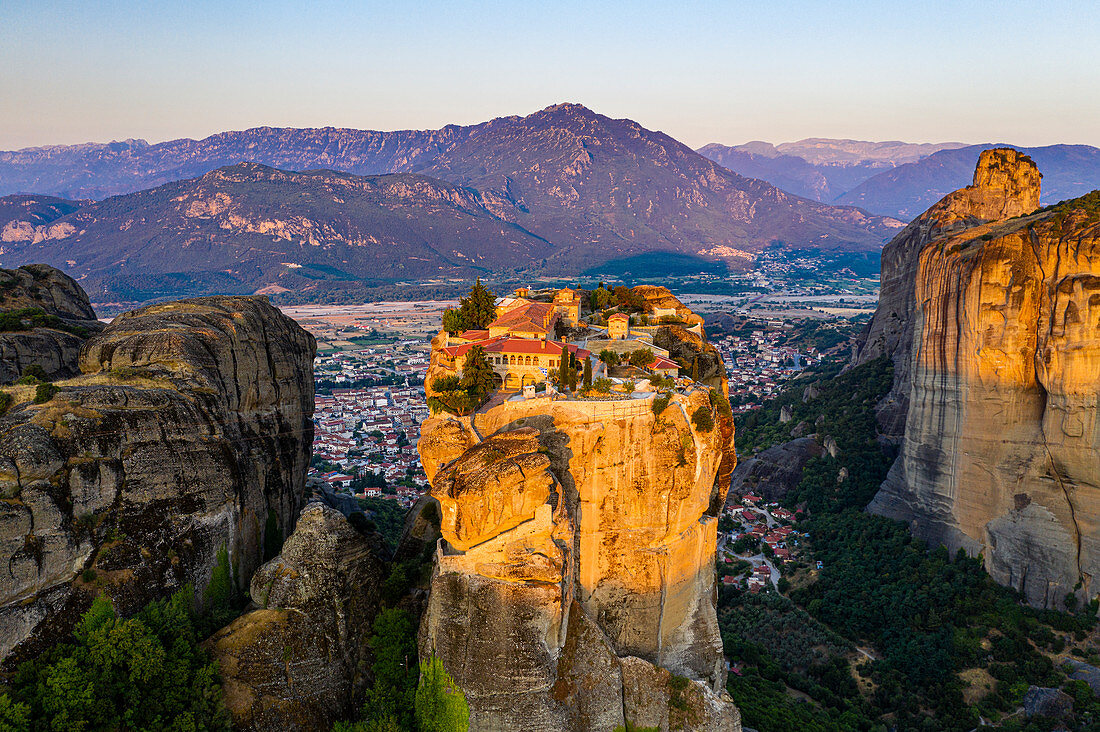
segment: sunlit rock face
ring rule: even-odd
[[[471,417],[435,416],[424,422],[419,448],[443,516],[438,565],[421,633],[421,653],[436,653],[468,697],[473,730],[589,730],[636,724],[710,730],[741,730],[739,713],[724,695],[725,671],[715,609],[714,567],[717,520],[713,506],[721,506],[729,482],[715,483],[720,466],[735,463],[732,421],[713,412],[715,428],[699,432],[689,417],[699,407],[711,408],[708,390],[698,387],[676,396],[660,415],[654,415],[650,399],[611,401],[570,401],[541,398],[505,402]],[[668,708],[671,674],[689,677],[689,711]]]
[[[1068,591],[1089,599],[1098,592],[1091,582],[1100,567],[1100,465],[1096,424],[1100,366],[1100,223],[1095,205],[1083,200],[1056,211],[1037,212],[1040,174],[1029,158],[1009,149],[983,152],[973,185],[949,195],[912,224],[925,232],[920,238],[908,230],[889,246],[909,248],[896,266],[906,275],[911,301],[886,296],[888,253],[884,253],[884,297],[870,332],[867,354],[894,353],[897,392],[903,393],[904,438],[900,456],[869,509],[908,521],[919,536],[982,555],[993,578],[1023,591],[1031,604],[1058,607]]]

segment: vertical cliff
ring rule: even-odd
[[[504,402],[468,417],[434,416],[422,425],[421,455],[442,512],[442,534],[429,605],[421,630],[421,653],[436,653],[468,697],[473,730],[608,730],[627,724],[712,730],[740,730],[739,714],[724,695],[725,669],[715,610],[714,568],[717,520],[711,505],[721,505],[726,490],[714,488],[720,465],[734,461],[732,421],[713,412],[716,427],[702,432],[689,418],[698,408],[712,409],[707,388],[682,389],[658,416],[651,410],[652,398],[589,401],[546,397]]]
[[[1090,599],[1098,590],[1090,584],[1100,565],[1100,461],[1098,455],[1096,370],[1100,357],[1100,259],[1100,205],[1096,194],[1037,212],[1040,174],[1029,158],[1009,149],[983,152],[973,185],[951,194],[915,221],[884,253],[882,299],[861,358],[891,352],[896,363],[895,401],[883,411],[905,419],[901,453],[869,510],[909,521],[916,535],[984,556],[993,578],[1023,591],[1034,606],[1057,606],[1068,591]]]
[[[64,634],[96,593],[105,593],[123,614],[191,582],[201,598],[220,550],[226,550],[236,582],[243,588],[262,561],[266,531],[290,534],[300,508],[311,443],[313,338],[261,298],[210,297],[151,306],[123,315],[82,346],[77,377],[56,383],[60,390],[47,403],[33,403],[33,387],[9,387],[15,403],[0,421],[0,555],[9,571],[0,573],[0,658],[28,653]]]

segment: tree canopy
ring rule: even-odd
[[[58,644],[37,659],[21,664],[8,693],[0,694],[0,728],[15,730],[229,730],[231,721],[224,707],[217,665],[198,644],[200,638],[193,615],[194,597],[189,586],[167,599],[151,603],[131,619],[119,617],[108,600],[98,597],[76,626],[70,641]]]

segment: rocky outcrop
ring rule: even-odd
[[[876,409],[881,435],[894,442],[900,442],[904,432],[911,385],[911,353],[918,303],[915,293],[921,251],[930,244],[984,223],[1032,212],[1038,207],[1041,176],[1028,157],[1013,149],[995,149],[981,156],[971,185],[949,194],[916,219],[883,248],[879,304],[853,363],[858,366],[885,354],[891,356],[895,365],[895,380],[892,390]]]
[[[739,494],[753,492],[769,501],[781,500],[801,482],[803,468],[810,459],[821,455],[822,449],[819,443],[811,437],[804,437],[773,446],[740,461],[732,474],[730,491]]]
[[[56,383],[61,390],[46,404],[32,404],[33,387],[12,387],[16,403],[0,420],[0,554],[9,571],[0,574],[0,657],[20,658],[66,633],[96,593],[104,594],[125,614],[190,582],[200,599],[222,549],[241,589],[262,561],[267,530],[290,533],[300,508],[311,443],[313,338],[261,298],[212,297],[150,306],[121,316],[84,345],[78,362],[83,375]]]
[[[728,481],[714,483],[722,464],[734,464],[732,421],[711,408],[708,389],[696,387],[677,394],[659,416],[652,413],[652,398],[590,401],[546,397],[504,402],[468,417],[434,416],[423,423],[419,450],[442,515],[442,534],[428,607],[421,629],[421,654],[436,653],[463,690],[471,708],[471,730],[588,730],[644,723],[666,729],[677,724],[682,705],[696,714],[688,729],[740,730],[739,713],[723,694],[725,670],[715,611],[716,508],[724,502]],[[701,432],[689,418],[699,408],[711,409],[716,428]]]
[[[1029,158],[1008,149],[983,153],[972,185],[947,197],[912,224],[890,248],[907,247],[900,266],[911,280],[886,297],[888,258],[884,257],[884,295],[861,356],[892,352],[895,363],[895,397],[905,418],[902,451],[869,509],[910,522],[916,535],[982,556],[992,577],[1023,592],[1032,605],[1057,607],[1069,591],[1090,599],[1098,592],[1091,579],[1100,571],[1100,463],[1096,458],[1098,385],[1095,376],[1100,357],[1096,307],[1100,299],[1100,208],[1096,194],[1036,213],[1040,175]]]
[[[40,366],[49,380],[72,377],[79,372],[77,367],[80,349],[88,336],[102,330],[103,324],[98,321],[86,295],[76,282],[66,275],[47,265],[33,264],[14,269],[0,269],[0,319],[6,314],[12,322],[0,322],[0,384],[11,384],[30,366]],[[32,313],[39,312],[47,318],[35,318]]]
[[[329,730],[336,720],[349,718],[366,682],[363,672],[368,660],[370,628],[379,606],[379,589],[386,572],[379,556],[380,543],[358,533],[341,513],[317,501],[307,506],[279,556],[258,569],[251,579],[251,598],[259,608],[245,614],[207,640],[205,645],[219,662],[227,706],[237,728],[255,730]]]
[[[670,357],[681,365],[681,373],[687,377],[697,373],[697,381],[710,387],[728,389],[724,362],[715,347],[707,341],[705,337],[681,325],[663,325],[656,330],[653,337],[654,345],[668,351]]]

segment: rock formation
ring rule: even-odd
[[[772,446],[739,462],[732,475],[730,491],[740,494],[752,492],[769,501],[776,501],[782,499],[801,482],[803,468],[810,459],[821,455],[822,449],[817,440],[811,437],[801,437],[791,441]]]
[[[358,533],[341,513],[317,501],[302,511],[296,528],[276,558],[260,567],[252,577],[250,594],[257,607],[213,635],[205,644],[220,663],[227,706],[238,728],[257,730],[330,730],[334,722],[351,716],[353,700],[361,698],[371,625],[379,606],[379,588],[386,574],[380,557],[381,543]]]
[[[85,344],[79,355],[80,376],[56,384],[61,390],[44,404],[33,404],[34,387],[8,387],[16,402],[0,420],[0,555],[9,571],[0,574],[0,658],[17,659],[66,634],[96,592],[108,596],[122,614],[191,582],[201,599],[220,550],[226,550],[237,584],[243,588],[263,559],[266,530],[290,533],[300,508],[311,443],[313,338],[261,298],[211,297],[150,306],[121,316]]]
[[[651,408],[652,398],[594,402],[545,397],[503,402],[466,417],[435,415],[422,424],[421,457],[442,513],[442,534],[427,612],[421,627],[421,654],[436,653],[465,693],[471,709],[471,730],[609,730],[630,724],[710,730],[740,730],[739,714],[724,694],[725,670],[715,611],[716,508],[724,501],[728,480],[714,482],[721,465],[734,466],[732,420],[712,412],[716,427],[699,431],[689,417],[701,407],[711,409],[708,390],[696,386],[678,392],[658,417]],[[441,367],[433,361],[429,382]]]
[[[24,370],[31,366],[41,366],[49,379],[66,378],[76,375],[80,348],[88,336],[102,329],[103,325],[98,321],[85,293],[70,277],[46,265],[33,264],[10,270],[0,269],[0,318],[5,314],[15,322],[0,324],[0,384],[10,384],[20,377]],[[47,317],[34,320],[32,313],[36,311]]]
[[[860,360],[889,352],[895,361],[895,385],[881,416],[887,433],[904,423],[902,452],[869,509],[910,522],[916,535],[982,556],[994,579],[1019,589],[1034,606],[1059,607],[1068,591],[1090,599],[1098,592],[1091,580],[1100,569],[1100,465],[1097,459],[1097,365],[1100,361],[1096,310],[1100,297],[1100,202],[1095,194],[1038,212],[1040,174],[1030,159],[1013,150],[995,149],[982,154],[972,185],[946,197],[910,225],[883,253],[883,295]]]

